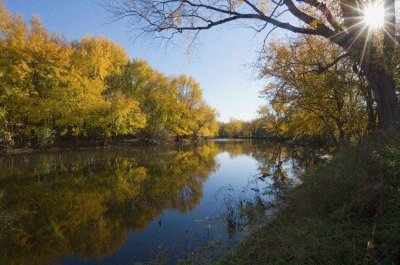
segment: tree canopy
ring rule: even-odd
[[[359,74],[358,69],[348,57],[343,58],[327,69],[321,69],[322,65],[326,65],[342,54],[342,49],[334,45],[321,37],[309,35],[303,35],[295,37],[276,39],[269,43],[260,54],[258,65],[261,78],[268,80],[268,84],[260,92],[261,97],[267,98],[267,103],[259,108],[259,117],[250,122],[246,122],[232,119],[228,122],[220,125],[220,135],[229,137],[296,138],[313,138],[321,143],[344,145],[359,139],[368,131],[377,127],[376,106],[373,101],[371,88],[366,81],[365,76]]]
[[[315,65],[325,65],[341,55],[342,49],[317,36],[304,36],[286,41],[275,41],[263,51],[261,69],[261,76],[267,78],[271,81],[261,93],[270,100],[270,109],[263,108],[260,114],[266,117],[271,113],[275,114],[271,124],[275,124],[275,130],[294,136],[299,135],[318,135],[335,142],[346,142],[351,137],[363,135],[367,129],[375,128],[376,122],[375,109],[372,102],[371,89],[366,83],[363,77],[353,70],[354,65],[349,58],[344,58],[328,69],[320,72],[315,69]]]
[[[224,0],[220,1],[184,0],[109,0],[109,10],[114,14],[116,19],[132,18],[132,26],[141,33],[159,34],[163,37],[170,38],[179,33],[186,32],[192,32],[191,36],[196,36],[199,31],[206,30],[219,25],[236,21],[241,21],[262,34],[268,35],[271,30],[278,28],[301,34],[320,36],[343,49],[342,53],[332,61],[324,65],[316,65],[314,69],[321,70],[331,66],[341,59],[348,56],[357,66],[368,81],[373,91],[374,100],[377,106],[378,127],[388,131],[400,123],[400,113],[393,76],[394,72],[393,58],[395,49],[396,23],[395,0],[383,0],[385,14],[382,28],[376,29],[364,21],[364,10],[370,5],[370,1],[344,0],[321,1],[315,0],[280,0],[276,1],[252,0]]]
[[[62,141],[74,139],[87,139],[100,140],[111,137],[124,136],[140,136],[149,139],[160,138],[212,136],[217,134],[216,111],[204,102],[200,87],[193,78],[184,76],[169,77],[151,68],[145,61],[131,60],[125,50],[119,45],[104,37],[87,36],[82,39],[69,42],[62,36],[48,31],[43,27],[39,17],[33,17],[27,24],[21,16],[10,14],[6,8],[0,5],[0,143],[2,147],[11,145],[40,147],[51,144],[56,141]]]

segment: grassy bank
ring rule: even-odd
[[[371,135],[357,146],[346,150],[336,155],[332,161],[318,168],[311,173],[304,177],[303,184],[290,193],[274,218],[268,221],[260,228],[255,229],[240,247],[237,252],[219,263],[226,264],[400,264],[400,137],[391,137],[379,135]]]

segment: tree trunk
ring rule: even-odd
[[[375,65],[371,63],[363,70],[369,83],[372,88],[374,96],[374,100],[377,104],[376,108],[376,112],[378,119],[378,128],[386,131],[399,126],[400,122],[400,110],[395,90],[394,80],[392,75],[386,71],[386,69],[376,64]]]
[[[368,86],[364,84],[360,85],[360,90],[362,91],[366,104],[366,108],[368,115],[368,120],[366,130],[369,131],[376,129],[376,117],[374,105],[374,101],[372,93],[370,86]]]
[[[362,71],[371,86],[376,104],[376,113],[378,120],[377,127],[387,132],[399,128],[400,122],[400,110],[395,90],[393,75],[393,58],[395,47],[395,41],[393,41],[396,31],[395,7],[394,0],[384,0],[386,10],[384,26],[382,30],[384,37],[380,40],[376,39],[365,31],[365,26],[361,22],[360,11],[357,11],[358,1],[354,0],[347,1],[341,0],[340,2],[342,6],[343,16],[347,24],[347,28],[351,30],[341,36],[335,37],[332,41],[348,51],[354,61],[359,63]]]

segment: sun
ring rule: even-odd
[[[385,11],[383,6],[384,5],[375,3],[366,6],[363,11],[363,20],[364,22],[369,28],[374,29],[378,29],[383,27],[384,25]]]

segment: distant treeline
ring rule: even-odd
[[[269,138],[273,137],[273,136],[266,125],[264,120],[262,118],[258,118],[251,121],[244,121],[236,119],[232,119],[228,122],[222,123],[219,124],[219,134],[218,132],[219,137],[234,138]]]
[[[69,42],[62,36],[49,32],[43,27],[39,18],[34,16],[27,24],[20,15],[11,15],[6,8],[0,6],[0,146],[41,147],[60,142],[79,140],[102,140],[113,137],[132,136],[148,141],[163,141],[170,139],[196,138],[202,136],[214,136],[218,133],[217,112],[204,102],[199,84],[190,77],[184,75],[176,77],[168,77],[151,68],[146,61],[138,60],[130,60],[125,50],[107,38],[87,36],[80,40]]]

